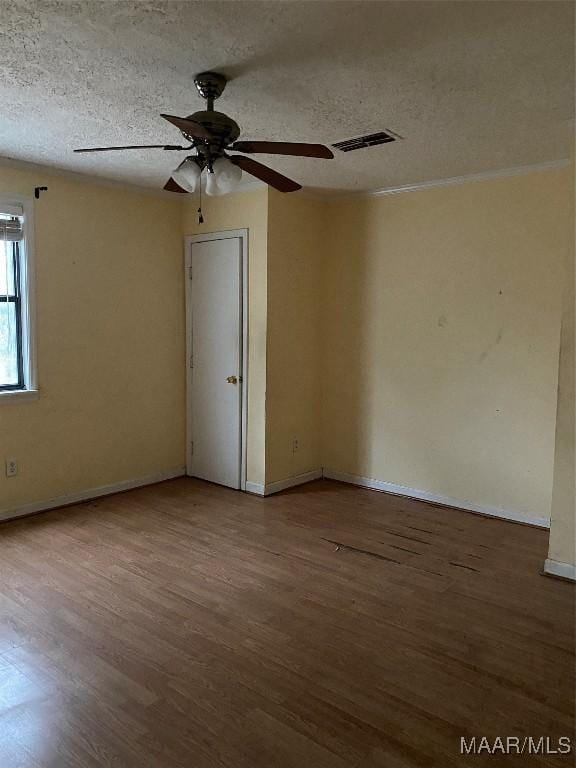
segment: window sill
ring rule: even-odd
[[[38,399],[39,395],[39,391],[35,389],[33,390],[10,390],[0,391],[0,404],[5,403],[14,403],[20,401],[29,401]]]

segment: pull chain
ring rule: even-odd
[[[197,213],[198,211],[198,221],[199,225],[204,223],[204,219],[202,213],[202,187],[201,178],[200,176],[199,193],[199,207]]]

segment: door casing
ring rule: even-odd
[[[228,230],[185,237],[186,335],[186,460],[187,475],[191,474],[192,457],[191,448],[193,440],[192,427],[192,387],[190,362],[192,351],[192,313],[191,282],[190,277],[192,258],[192,244],[202,242],[239,238],[241,246],[241,270],[242,280],[241,303],[242,340],[241,363],[242,376],[241,417],[241,455],[240,490],[246,490],[247,465],[248,382],[248,352],[249,348],[248,321],[248,229]]]

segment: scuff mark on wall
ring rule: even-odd
[[[480,355],[478,359],[478,363],[482,364],[492,349],[498,345],[501,341],[504,333],[504,329],[500,328],[497,334],[495,341],[486,348]]]

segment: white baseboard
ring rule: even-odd
[[[265,495],[264,492],[265,488],[264,484],[252,482],[247,480],[245,486],[245,491],[252,494],[263,496]]]
[[[576,581],[576,565],[560,562],[549,558],[545,560],[544,569],[544,573],[550,575],[573,581]]]
[[[473,503],[435,494],[425,491],[366,477],[324,469],[323,476],[328,479],[338,480],[371,489],[422,500],[484,515],[543,528],[550,528],[550,522],[548,518],[534,517],[511,511],[498,508],[479,505]]]
[[[375,479],[326,469],[317,469],[265,485],[260,483],[246,482],[246,491],[261,496],[267,496],[323,477],[393,494],[431,502],[488,516],[549,529],[550,523],[549,519],[529,516],[514,512],[492,507],[486,507]],[[170,470],[112,484],[89,489],[11,508],[0,509],[0,521],[8,520],[101,497],[186,475],[186,467],[178,467]],[[576,566],[548,559],[543,570],[547,573],[576,581]]]
[[[317,469],[281,480],[271,483],[265,484],[246,482],[246,491],[255,494],[262,496],[267,496],[295,486],[297,486],[318,479],[322,478],[323,474],[321,469]]]
[[[0,522],[60,507],[65,506],[120,492],[176,478],[185,475],[185,467],[178,467],[173,469],[138,478],[76,492],[40,501],[34,502],[18,507],[0,509]]]
[[[322,469],[318,469],[294,476],[278,481],[272,483],[266,484],[264,491],[265,496],[276,493],[286,489],[313,481],[322,478],[323,474]]]

